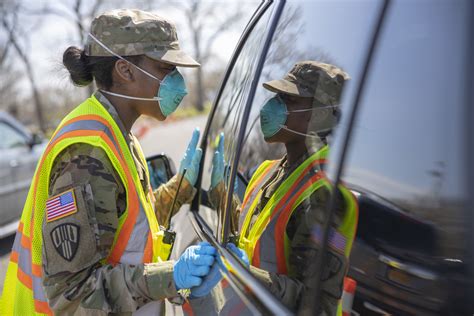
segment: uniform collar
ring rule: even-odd
[[[117,124],[124,137],[127,140],[128,144],[131,140],[131,136],[126,132],[125,126],[113,104],[107,99],[105,95],[98,90],[94,93],[95,97],[108,112],[110,114]]]

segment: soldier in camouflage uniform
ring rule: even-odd
[[[158,264],[118,265],[103,264],[104,259],[108,257],[118,227],[119,219],[127,207],[125,187],[104,151],[98,147],[83,143],[68,146],[56,159],[52,167],[49,185],[49,196],[53,197],[74,187],[78,212],[56,221],[44,221],[43,284],[51,309],[60,314],[85,314],[130,313],[150,302],[167,298],[179,297],[173,278],[173,261],[166,261]],[[134,108],[138,113],[129,113],[118,95],[106,91],[120,92],[120,77],[129,75],[126,69],[117,71],[119,59],[110,55],[127,56],[127,60],[140,66],[161,79],[174,70],[176,66],[195,67],[200,65],[180,50],[174,25],[170,22],[153,14],[137,10],[116,10],[102,14],[93,21],[90,35],[85,49],[69,48],[64,55],[64,63],[76,85],[86,85],[95,79],[99,89],[94,95],[116,122],[128,144],[138,171],[142,189],[145,194],[150,191],[150,182],[146,175],[146,165],[138,158],[140,149],[137,140],[129,130],[140,114],[146,114],[162,120],[167,116],[156,103],[140,101],[129,101],[143,104]],[[192,184],[184,176],[174,208],[170,210],[182,174],[178,174],[154,192],[156,217],[159,223],[165,223],[185,203],[189,203],[195,192]],[[72,219],[80,222],[82,234],[90,235],[80,237],[90,240],[90,244],[79,244],[77,251],[68,262],[63,261],[64,255],[54,244],[53,239],[48,237],[57,225]],[[123,94],[142,96],[151,94],[145,91],[124,91]],[[78,69],[78,63],[86,61],[85,69]],[[108,69],[100,64],[112,63]]]
[[[281,184],[306,160],[327,143],[327,137],[337,122],[340,114],[338,107],[330,108],[326,120],[314,119],[315,112],[304,110],[329,105],[338,105],[343,83],[348,79],[348,75],[335,66],[313,61],[306,61],[297,63],[283,79],[271,81],[263,84],[265,88],[278,94],[287,107],[287,117],[270,137],[266,135],[265,125],[261,114],[262,130],[268,143],[279,142],[285,144],[287,153],[278,163],[278,167],[262,186],[262,193],[252,216],[248,230],[252,228],[260,214]],[[292,310],[303,309],[307,307],[300,305],[303,293],[315,283],[313,272],[321,245],[312,238],[315,225],[322,225],[330,194],[326,188],[320,188],[298,206],[291,214],[285,230],[289,243],[290,250],[288,274],[271,272],[250,265],[251,272],[284,304]],[[320,315],[335,315],[342,292],[343,280],[348,268],[348,261],[344,254],[328,247],[329,257],[322,276],[322,300],[320,306]],[[232,207],[231,228],[236,236],[240,233],[239,226],[244,221],[238,199],[234,198]],[[216,207],[220,203],[220,210],[224,207],[225,199],[223,199],[225,187],[223,181],[210,191],[211,200]],[[334,218],[333,227],[340,225],[345,212],[344,200],[340,196]],[[226,304],[220,314],[235,313],[235,293],[228,289],[226,296],[230,304]],[[243,308],[240,313],[246,314]]]

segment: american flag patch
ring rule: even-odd
[[[72,188],[71,190],[65,192],[61,194],[54,196],[47,200],[46,205],[46,212],[47,222],[53,221],[64,217],[68,216],[77,212],[76,203]]]
[[[329,239],[328,243],[330,247],[340,252],[344,253],[347,241],[345,236],[344,236],[336,230],[334,228],[330,228],[329,237]],[[322,242],[323,237],[322,232],[322,227],[319,225],[315,225],[315,226],[312,230],[312,239],[319,244],[323,243]]]

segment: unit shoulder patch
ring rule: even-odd
[[[49,222],[57,220],[73,214],[77,212],[77,206],[75,197],[73,189],[69,190],[48,199],[46,203],[46,216],[47,222]]]
[[[51,239],[54,247],[61,257],[68,261],[72,261],[76,254],[78,249],[80,237],[80,228],[78,225],[70,223],[66,223],[56,226],[50,233]]]

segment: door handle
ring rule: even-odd
[[[438,278],[437,277],[434,273],[423,268],[408,264],[402,262],[394,258],[383,255],[380,255],[378,259],[382,262],[391,267],[394,268],[401,270],[418,277],[421,278],[428,280],[435,280]]]
[[[19,160],[14,159],[12,160],[10,160],[10,167],[15,168],[19,166],[20,165],[18,161]]]

